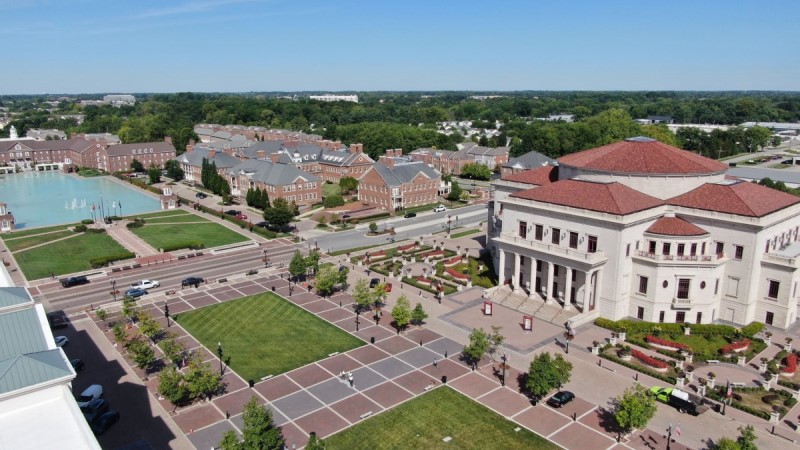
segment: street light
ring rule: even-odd
[[[170,316],[168,302],[169,301],[165,300],[164,311],[165,316],[167,320],[167,327],[170,327]]]
[[[359,330],[359,323],[360,325],[359,319],[359,315],[356,315],[355,321],[356,327],[356,332],[360,331]]]
[[[674,431],[679,434],[679,424],[675,426],[674,426],[670,423],[666,431],[667,433],[666,437],[667,439],[667,445],[665,449],[670,450],[671,446],[672,439],[672,435],[673,431]]]
[[[223,350],[220,342],[218,340],[218,344],[217,353],[220,360],[220,376],[222,376],[223,372]]]
[[[511,357],[504,353],[501,358],[502,362],[501,366],[502,370],[501,386],[505,386],[506,375],[506,371],[508,368],[507,362],[510,358]]]
[[[266,248],[264,248],[263,253],[263,260],[265,264],[265,268],[269,266],[268,249]]]

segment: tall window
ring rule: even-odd
[[[696,315],[696,322],[697,324],[701,324],[702,322],[702,312],[698,311]]]
[[[676,323],[685,323],[685,312],[683,311],[680,311],[676,312]]]
[[[626,257],[629,257],[630,255],[631,246],[629,242],[626,246]]]
[[[663,323],[665,319],[665,311],[660,311],[659,314],[659,323]]]
[[[519,221],[519,235],[522,239],[526,239],[527,233],[527,223],[523,221]]]
[[[689,295],[690,279],[679,279],[678,282],[677,294],[677,298],[682,299],[689,299]]]
[[[736,245],[735,248],[735,259],[737,260],[741,260],[743,257],[743,253],[744,249],[743,246],[739,245]]]
[[[769,280],[768,298],[777,299],[778,296],[780,283],[778,281],[774,280]]]
[[[554,244],[559,245],[560,243],[560,234],[561,232],[559,228],[552,228],[552,235],[551,242]]]
[[[695,256],[697,253],[697,245],[696,243],[692,243],[690,247],[690,254],[691,256]]]
[[[589,253],[596,253],[597,251],[597,236],[590,236],[592,235],[588,236],[588,244],[587,249]]]
[[[724,243],[722,242],[716,242],[716,254],[718,255],[722,255],[720,254],[724,253]]]
[[[655,254],[656,250],[656,242],[654,241],[649,241],[649,248],[648,252],[651,254]]]
[[[662,251],[663,255],[669,255],[671,250],[671,245],[672,244],[664,242],[666,243],[663,243]]]
[[[639,288],[638,292],[643,294],[647,294],[648,282],[648,277],[643,276],[639,276]]]
[[[578,233],[576,232],[570,232],[569,237],[569,246],[570,248],[577,249],[578,245]]]
[[[536,224],[538,225],[535,225],[535,239],[541,241],[543,238],[543,227],[544,226]]]
[[[680,256],[684,256],[685,252],[685,244],[681,243],[677,245],[677,255]]]

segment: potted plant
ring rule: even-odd
[[[686,373],[682,370],[681,370],[677,372],[676,385],[679,388],[683,388],[685,384],[686,377]]]
[[[769,331],[765,331],[764,333],[765,339],[765,343],[769,346],[771,343],[771,338],[773,334],[773,333]]]
[[[622,341],[624,342],[626,339],[626,333],[627,331],[625,327],[621,327],[623,328],[620,328],[617,334],[618,338]]]
[[[595,339],[592,343],[592,348],[591,350],[592,354],[597,355],[599,355],[599,352],[600,342],[596,340]]]
[[[624,346],[618,351],[618,355],[621,359],[626,360],[626,361],[631,359],[631,348],[628,346]]]
[[[759,372],[763,374],[767,372],[767,366],[769,359],[765,357],[761,357],[760,359],[761,363],[759,367]]]
[[[693,378],[693,374],[694,368],[692,365],[688,365],[685,370],[685,376],[687,379],[687,380],[691,382]]]
[[[788,335],[785,339],[785,343],[784,350],[791,352],[792,350],[791,343],[793,340],[793,338],[789,336]]]

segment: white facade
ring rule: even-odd
[[[792,325],[797,317],[797,297],[800,280],[800,199],[752,183],[724,179],[724,165],[695,173],[635,173],[636,158],[627,157],[617,172],[561,163],[556,183],[539,186],[504,180],[494,182],[493,199],[489,206],[488,240],[500,280],[518,292],[527,292],[531,301],[540,299],[589,314],[616,320],[631,317],[654,322],[710,323],[721,320],[743,325],[756,320],[784,329]],[[638,156],[649,148],[645,140],[636,141]],[[614,159],[613,149],[604,159]]]

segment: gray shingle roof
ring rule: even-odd
[[[290,184],[299,178],[303,178],[307,181],[316,182],[320,181],[319,177],[310,174],[295,167],[296,166],[285,164],[274,164],[270,161],[254,160],[247,160],[241,162],[229,170],[230,175],[238,175],[244,173],[248,173],[253,181],[262,182],[269,185],[280,186]]]
[[[503,164],[502,167],[511,168],[530,169],[540,167],[546,164],[555,165],[556,161],[540,153],[532,151],[518,157],[510,159],[507,163]]]
[[[221,169],[233,167],[241,162],[239,159],[221,152],[216,152],[213,158],[209,158],[209,153],[201,149],[185,153],[179,156],[177,160],[182,163],[186,163],[192,166],[201,167],[203,158],[207,158],[211,162],[217,163],[216,164],[217,169]]]
[[[389,186],[399,186],[403,184],[411,182],[415,178],[421,173],[431,179],[435,179],[440,178],[440,174],[433,168],[422,162],[412,162],[410,163],[398,164],[391,168],[379,163],[373,165],[373,168]]]
[[[172,144],[164,141],[158,142],[137,143],[127,144],[121,144],[109,146],[106,150],[109,156],[137,155],[143,152],[148,154],[171,153],[175,154],[175,149]]]

